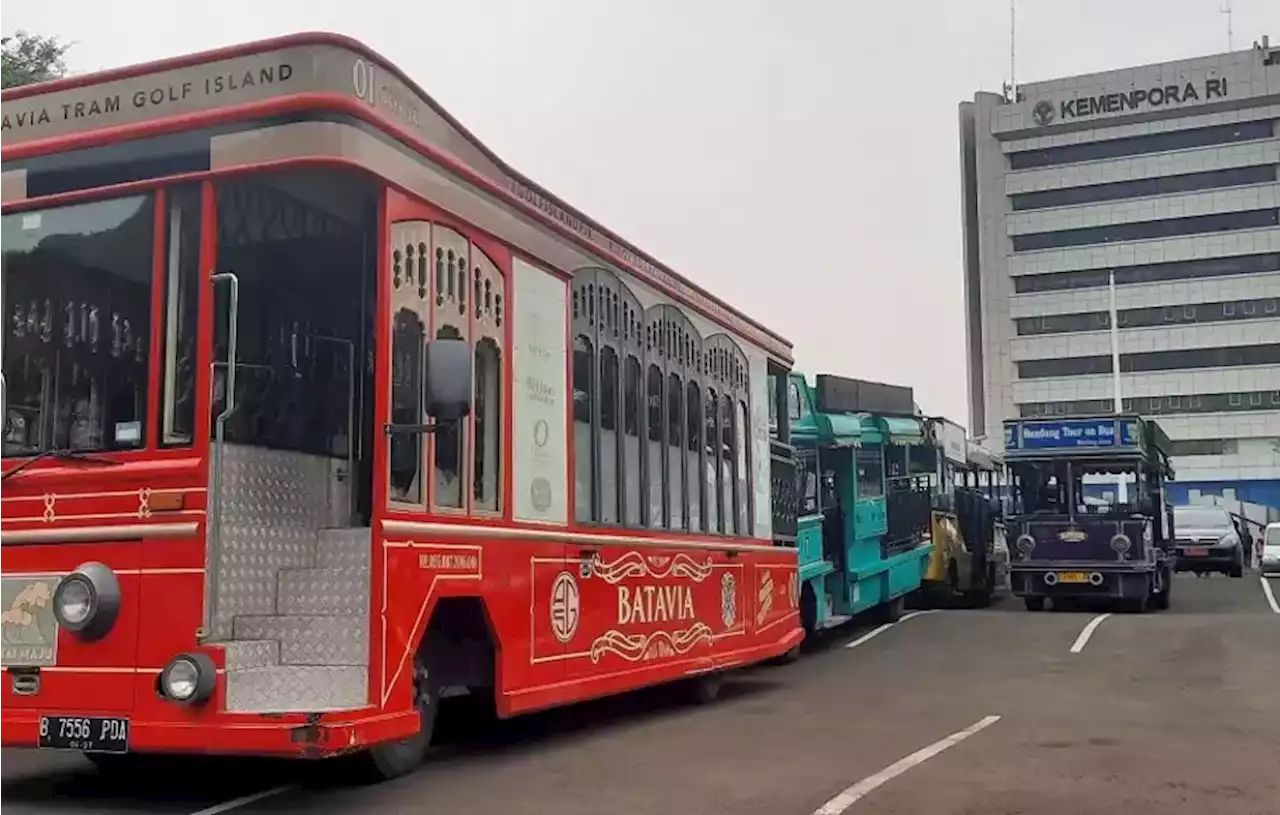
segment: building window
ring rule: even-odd
[[[1026,151],[1009,153],[1010,168],[1017,170],[1164,152],[1215,145],[1230,144],[1273,137],[1273,124],[1270,120],[1245,122],[1182,130]]]
[[[1239,275],[1259,274],[1280,271],[1280,253],[1269,253],[1119,267],[1114,269],[1117,286]],[[1067,290],[1108,286],[1111,269],[1103,268],[1077,271],[1015,276],[1013,280],[1016,293],[1028,293]]]
[[[1174,395],[1163,398],[1124,399],[1124,411],[1157,412],[1164,414],[1196,414],[1226,412],[1238,412],[1280,409],[1280,391],[1271,390],[1205,394]],[[1024,418],[1067,416],[1084,416],[1112,413],[1112,403],[1111,399],[1094,399],[1056,402],[1021,403],[1017,406],[1019,415]]]
[[[1189,235],[1270,227],[1280,224],[1280,211],[1275,208],[1135,222],[1016,235],[1011,237],[1014,252],[1033,251],[1110,243],[1175,237]]]
[[[1277,167],[1273,164],[1267,164],[1110,183],[1014,194],[1009,197],[1012,211],[1022,211],[1096,203],[1254,184],[1274,183],[1277,179]]]
[[[1206,303],[1176,307],[1170,306],[1127,309],[1118,312],[1118,324],[1127,328],[1135,328],[1174,324],[1198,324],[1247,319],[1257,319],[1267,314],[1266,308],[1268,303],[1274,304],[1274,300],[1255,299],[1238,301]],[[1109,321],[1107,312],[1085,312],[1081,313],[1015,319],[1015,330],[1018,336],[1029,336],[1102,330]]]
[[[1280,364],[1280,344],[1261,345],[1151,352],[1121,355],[1120,362],[1122,372],[1143,372],[1222,367],[1241,367]],[[1016,362],[1020,379],[1102,374],[1112,373],[1111,356],[1071,357]]]

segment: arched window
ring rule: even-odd
[[[688,530],[693,531],[705,531],[703,506],[704,480],[702,460],[703,448],[703,414],[699,384],[693,377],[686,384],[686,442],[685,446],[687,490],[688,494]]]
[[[436,338],[450,338],[471,341],[471,322],[465,304],[465,279],[470,265],[470,241],[456,230],[435,223],[432,228],[432,255],[434,284],[433,322]],[[468,484],[468,436],[469,422],[457,422],[441,427],[432,436],[434,478],[432,504],[437,509],[462,511],[466,509],[464,484]]]
[[[648,525],[657,529],[665,526],[663,475],[665,471],[663,436],[663,392],[664,376],[658,364],[650,364],[647,377],[647,425],[648,429],[646,457],[648,517]]]
[[[645,424],[639,412],[642,319],[637,299],[615,274],[605,269],[585,268],[574,273],[572,311],[575,340],[574,388],[575,392],[575,491],[578,495],[575,516],[579,522],[596,522],[608,524],[638,523],[640,517],[641,451],[639,430]],[[581,407],[577,402],[579,392],[589,394]]]
[[[706,431],[708,435],[708,467],[711,471],[711,457],[715,455],[714,479],[718,528],[725,533],[746,536],[752,534],[754,526],[754,495],[752,481],[752,444],[749,376],[746,355],[728,334],[718,334],[704,340],[707,379],[717,387],[718,399],[708,389],[708,402]]]
[[[580,334],[574,337],[573,352],[573,404],[575,496],[575,519],[582,523],[594,520],[594,440],[592,430],[595,395],[594,359],[594,346],[590,338]]]
[[[472,338],[475,344],[474,403],[472,413],[473,465],[472,510],[483,513],[501,513],[502,458],[501,453],[505,431],[502,400],[505,365],[502,351],[505,329],[505,291],[504,280],[497,266],[479,246],[472,244],[470,286],[459,280],[457,294],[458,310],[470,312]]]
[[[668,455],[667,459],[669,523],[670,529],[685,529],[685,506],[684,471],[686,460],[683,441],[684,435],[684,392],[681,377],[675,373],[668,375],[667,398],[667,431]]]
[[[706,395],[704,414],[704,488],[707,499],[706,503],[707,513],[705,530],[712,533],[724,533],[722,520],[724,516],[720,483],[720,463],[718,392],[715,388],[708,388]]]
[[[421,396],[424,342],[427,338],[431,308],[426,284],[429,274],[428,256],[431,244],[431,224],[422,220],[396,223],[392,229],[389,308],[391,329],[390,419],[393,424],[418,425],[426,421]],[[424,464],[425,436],[413,433],[394,433],[387,440],[389,448],[388,497],[392,503],[425,508],[426,497]]]

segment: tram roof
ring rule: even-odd
[[[512,168],[468,130],[402,70],[363,43],[336,33],[305,32],[18,87],[0,93],[4,108],[3,160],[9,161],[134,138],[145,128],[147,135],[206,127],[221,119],[267,116],[309,108],[335,109],[370,122],[419,148],[430,160],[559,231],[589,251],[668,293],[790,364],[793,344],[574,208]],[[250,83],[235,81],[287,66],[288,77]]]

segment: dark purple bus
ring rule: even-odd
[[[1110,600],[1138,612],[1169,607],[1175,558],[1171,509],[1165,502],[1163,484],[1174,475],[1168,457],[1169,439],[1157,422],[1134,415],[1119,414],[1081,418],[1012,420],[1004,422],[1005,450],[1013,506],[1008,521],[1009,537],[1014,540],[1011,579],[1014,594],[1023,597],[1028,610],[1042,610],[1049,601],[1059,606],[1083,599]]]

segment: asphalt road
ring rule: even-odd
[[[350,786],[330,766],[266,763],[176,764],[137,780],[106,780],[79,757],[3,751],[1,800],[10,813],[276,813],[321,810],[345,813],[431,813],[441,815],[835,815],[842,812],[914,815],[1102,815],[1157,812],[1165,815],[1276,815],[1280,812],[1280,615],[1273,610],[1255,573],[1241,579],[1179,577],[1170,612],[1102,617],[1092,610],[1030,613],[1008,598],[988,611],[952,611],[914,616],[867,639],[871,626],[846,628],[818,643],[795,665],[757,669],[732,678],[717,704],[694,708],[664,688],[502,723],[475,724],[463,702],[443,712],[444,742],[419,774],[377,787]],[[256,801],[241,797],[288,786]]]

